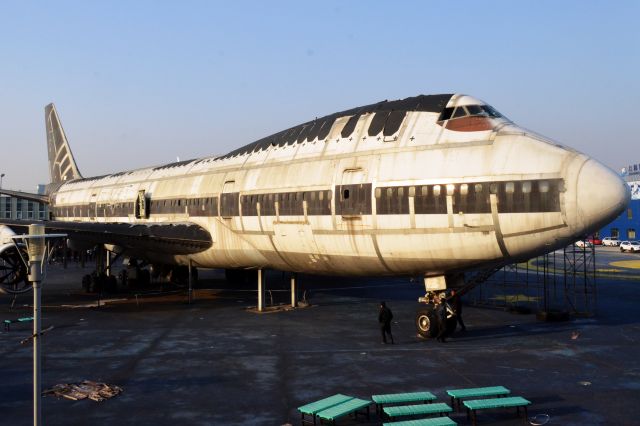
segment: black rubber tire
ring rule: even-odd
[[[436,317],[434,309],[432,305],[428,305],[420,308],[417,312],[415,319],[416,328],[419,335],[424,338],[431,338],[436,337],[438,333],[438,329]]]

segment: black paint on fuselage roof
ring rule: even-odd
[[[367,113],[420,111],[440,113],[454,94],[443,94],[441,95],[424,95],[393,101],[384,101],[332,114],[294,127],[277,133],[259,140],[235,150],[221,157],[223,159],[258,151],[276,146],[282,146],[306,140],[314,140],[310,137],[316,135],[311,126],[315,127],[319,122],[321,130],[318,135],[318,139],[324,139],[329,132],[332,125],[338,117],[353,116],[360,116]],[[349,137],[355,128],[357,118],[348,122],[342,132],[342,137]],[[394,123],[396,123],[399,115],[394,115]]]

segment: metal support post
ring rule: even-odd
[[[190,304],[192,303],[193,293],[193,286],[192,261],[193,260],[189,259],[188,268],[188,303]]]
[[[296,275],[295,273],[291,275],[291,307],[293,308],[297,307],[297,303],[296,282]]]
[[[258,312],[262,312],[264,308],[264,297],[263,278],[263,274],[262,269],[258,269]]]
[[[29,236],[42,236],[39,238],[33,238],[28,245],[29,259],[29,281],[32,282],[33,290],[33,397],[33,422],[34,426],[40,426],[42,422],[41,397],[41,346],[40,342],[41,334],[41,288],[40,284],[42,279],[41,272],[41,263],[43,259],[45,250],[45,229],[44,225],[38,224],[29,225]]]
[[[106,257],[105,256],[106,262],[106,264],[105,273],[107,277],[111,276],[111,253],[110,251],[105,249]]]

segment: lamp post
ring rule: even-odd
[[[34,426],[38,426],[42,425],[41,393],[41,339],[42,335],[41,324],[41,295],[42,273],[48,253],[46,238],[66,238],[66,234],[46,234],[44,224],[29,224],[29,235],[15,235],[11,237],[13,241],[14,246],[19,250],[18,244],[26,246],[28,255],[28,262],[25,262],[28,270],[28,280],[32,283],[33,291],[33,406],[33,422]]]
[[[0,191],[2,188],[2,179],[4,178],[5,174],[3,173],[1,174],[0,175]]]
[[[33,412],[34,426],[38,426],[42,424],[41,396],[41,345],[40,341],[41,335],[41,279],[42,281],[41,267],[45,254],[46,247],[45,236],[45,227],[41,224],[31,224],[29,227],[29,234],[32,238],[27,248],[29,256],[29,280],[33,286],[33,350],[34,354],[33,361]]]

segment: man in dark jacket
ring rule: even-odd
[[[391,331],[391,321],[393,317],[391,310],[387,307],[385,302],[383,300],[380,305],[378,320],[381,328],[382,340],[383,344],[387,344],[386,334],[388,334],[391,340],[391,343],[394,344],[394,340]]]
[[[459,325],[461,326],[461,330],[462,332],[466,331],[466,328],[462,318],[462,308],[461,297],[457,294],[455,289],[452,289],[450,294],[451,294],[450,300]]]
[[[437,340],[443,343],[446,341],[447,331],[446,323],[447,315],[446,302],[443,296],[436,298],[436,304],[435,311],[437,322],[438,327],[438,331]]]

